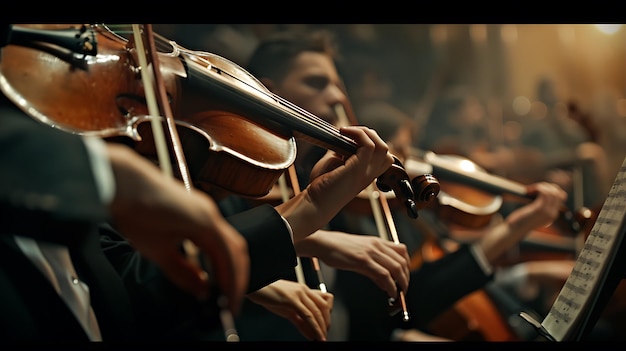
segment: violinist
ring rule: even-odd
[[[58,130],[37,121],[16,106],[3,92],[1,102],[0,139],[5,146],[1,155],[3,167],[0,192],[3,226],[0,244],[2,291],[1,323],[4,340],[82,340],[86,341],[167,338],[185,326],[177,323],[193,319],[185,315],[170,321],[171,313],[186,314],[192,301],[196,310],[211,297],[210,282],[215,282],[228,299],[228,308],[237,315],[244,294],[277,280],[285,270],[293,269],[295,258],[293,242],[304,238],[330,220],[338,210],[394,162],[385,144],[371,129],[356,127],[341,130],[358,145],[356,153],[340,163],[330,154],[318,163],[313,182],[297,196],[281,206],[261,206],[225,221],[211,197],[200,191],[186,189],[181,183],[166,176],[153,164],[126,146],[103,142],[97,138],[75,135]],[[108,246],[106,259],[98,243],[97,228],[106,220],[122,238]],[[191,240],[201,251],[210,267],[200,267],[189,263],[179,245],[186,239]],[[7,40],[3,45],[10,45],[10,26],[3,26],[0,37]],[[154,318],[162,318],[163,327],[157,330],[145,330],[147,325],[156,325]],[[159,290],[164,287],[180,290],[174,295]],[[185,300],[168,300],[175,295],[184,296]],[[216,276],[208,276],[202,268],[209,270]],[[157,309],[167,305],[168,311]]]
[[[453,256],[442,260],[428,269],[421,269],[411,273],[409,289],[406,293],[411,318],[418,321],[413,326],[423,327],[425,323],[466,293],[482,286],[491,279],[493,272],[488,264],[482,264],[496,258],[514,243],[520,240],[530,229],[550,223],[556,216],[553,206],[563,201],[566,195],[556,186],[542,183],[534,185],[540,195],[536,201],[524,208],[496,230],[490,240],[486,240],[479,246],[466,247]],[[333,123],[339,123],[334,105],[347,102],[335,64],[336,52],[310,45],[317,34],[308,35],[286,32],[265,38],[257,48],[248,63],[248,70],[274,92],[301,107]],[[387,294],[374,284],[370,278],[339,267],[335,272],[335,279],[331,289],[335,295],[335,305],[348,307],[348,320],[349,330],[336,330],[333,336],[342,341],[390,340],[393,330],[397,325],[399,318],[389,316],[384,300]],[[358,235],[379,240],[370,216],[365,216],[356,228],[345,225],[354,221],[355,215],[344,210],[325,228],[349,235]],[[307,170],[325,152],[302,141],[296,161],[298,175],[305,178]],[[408,231],[399,229],[401,244],[415,242],[415,229]],[[394,218],[407,218],[400,225],[405,226],[410,219],[403,213],[394,213]],[[346,316],[334,315],[333,328],[343,327],[336,323]],[[440,289],[441,284],[450,284],[451,289]],[[395,263],[406,267],[408,262],[400,260]],[[485,254],[478,250],[482,246]],[[472,279],[474,272],[478,279]],[[306,184],[306,178],[301,183]]]

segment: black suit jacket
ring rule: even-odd
[[[17,247],[12,235],[17,234],[68,246],[80,278],[89,285],[93,306],[98,318],[103,338],[111,340],[130,338],[134,333],[134,321],[124,286],[99,249],[95,224],[106,219],[106,209],[99,198],[85,147],[79,137],[52,128],[30,118],[10,104],[2,95],[0,102],[0,228],[0,336],[5,340],[87,340],[85,333],[48,281]]]

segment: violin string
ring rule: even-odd
[[[155,32],[153,32],[155,48],[159,53],[171,53],[174,51],[176,44],[175,42],[170,40]],[[114,34],[128,40],[129,36],[133,34],[132,24],[103,24],[107,29]]]
[[[239,78],[222,70],[220,70],[219,74],[225,74],[230,78],[260,94],[279,103],[279,106],[286,108],[288,113],[290,111],[296,113],[301,120],[316,128],[343,138],[355,142],[341,134],[338,129],[328,122],[293,103],[273,93],[266,90],[262,90]],[[201,79],[207,81],[213,80],[213,78],[201,75],[193,71],[190,74],[197,76]],[[201,56],[197,56],[198,59],[206,63],[207,67],[214,67],[214,65],[206,59]],[[183,49],[183,51],[187,51],[188,53],[198,55],[212,55],[205,52],[196,52]],[[244,70],[241,67],[240,69],[261,85],[263,85],[251,76]]]
[[[268,91],[263,91],[236,77],[222,71],[221,74],[228,74],[230,78],[234,79],[261,94],[265,95],[265,96],[278,102],[282,106],[286,107],[290,110],[298,113],[299,117],[303,117],[304,121],[318,128],[334,134],[340,135],[337,129],[329,123],[317,116],[283,98],[278,95]],[[203,79],[209,80],[212,79],[203,75]]]

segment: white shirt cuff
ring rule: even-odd
[[[113,171],[107,153],[105,141],[98,137],[90,136],[83,136],[84,143],[90,156],[89,158],[91,163],[92,169],[100,197],[105,204],[109,204],[112,200],[115,194],[115,183]]]
[[[294,241],[294,236],[292,228],[289,222],[281,215],[281,217],[286,226],[292,240],[292,244]]]
[[[493,274],[494,270],[493,266],[490,264],[485,255],[483,251],[479,246],[478,244],[474,244],[470,246],[470,250],[473,255],[475,258],[478,264],[486,275],[490,275]]]

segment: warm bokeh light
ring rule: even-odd
[[[470,29],[470,36],[472,40],[476,43],[485,43],[487,40],[487,26],[484,24],[472,24],[469,29]]]
[[[619,31],[622,25],[620,24],[596,24],[595,26],[603,33],[611,35]]]
[[[460,168],[465,171],[470,172],[474,172],[478,169],[476,169],[476,164],[473,162],[469,160],[460,160],[459,165]]]
[[[501,26],[501,38],[504,43],[508,44],[512,44],[517,40],[518,34],[517,28],[516,25],[508,24],[506,24]]]
[[[524,116],[529,113],[529,112],[531,108],[531,103],[529,99],[525,96],[517,96],[513,101],[512,108],[515,113],[519,116]]]

